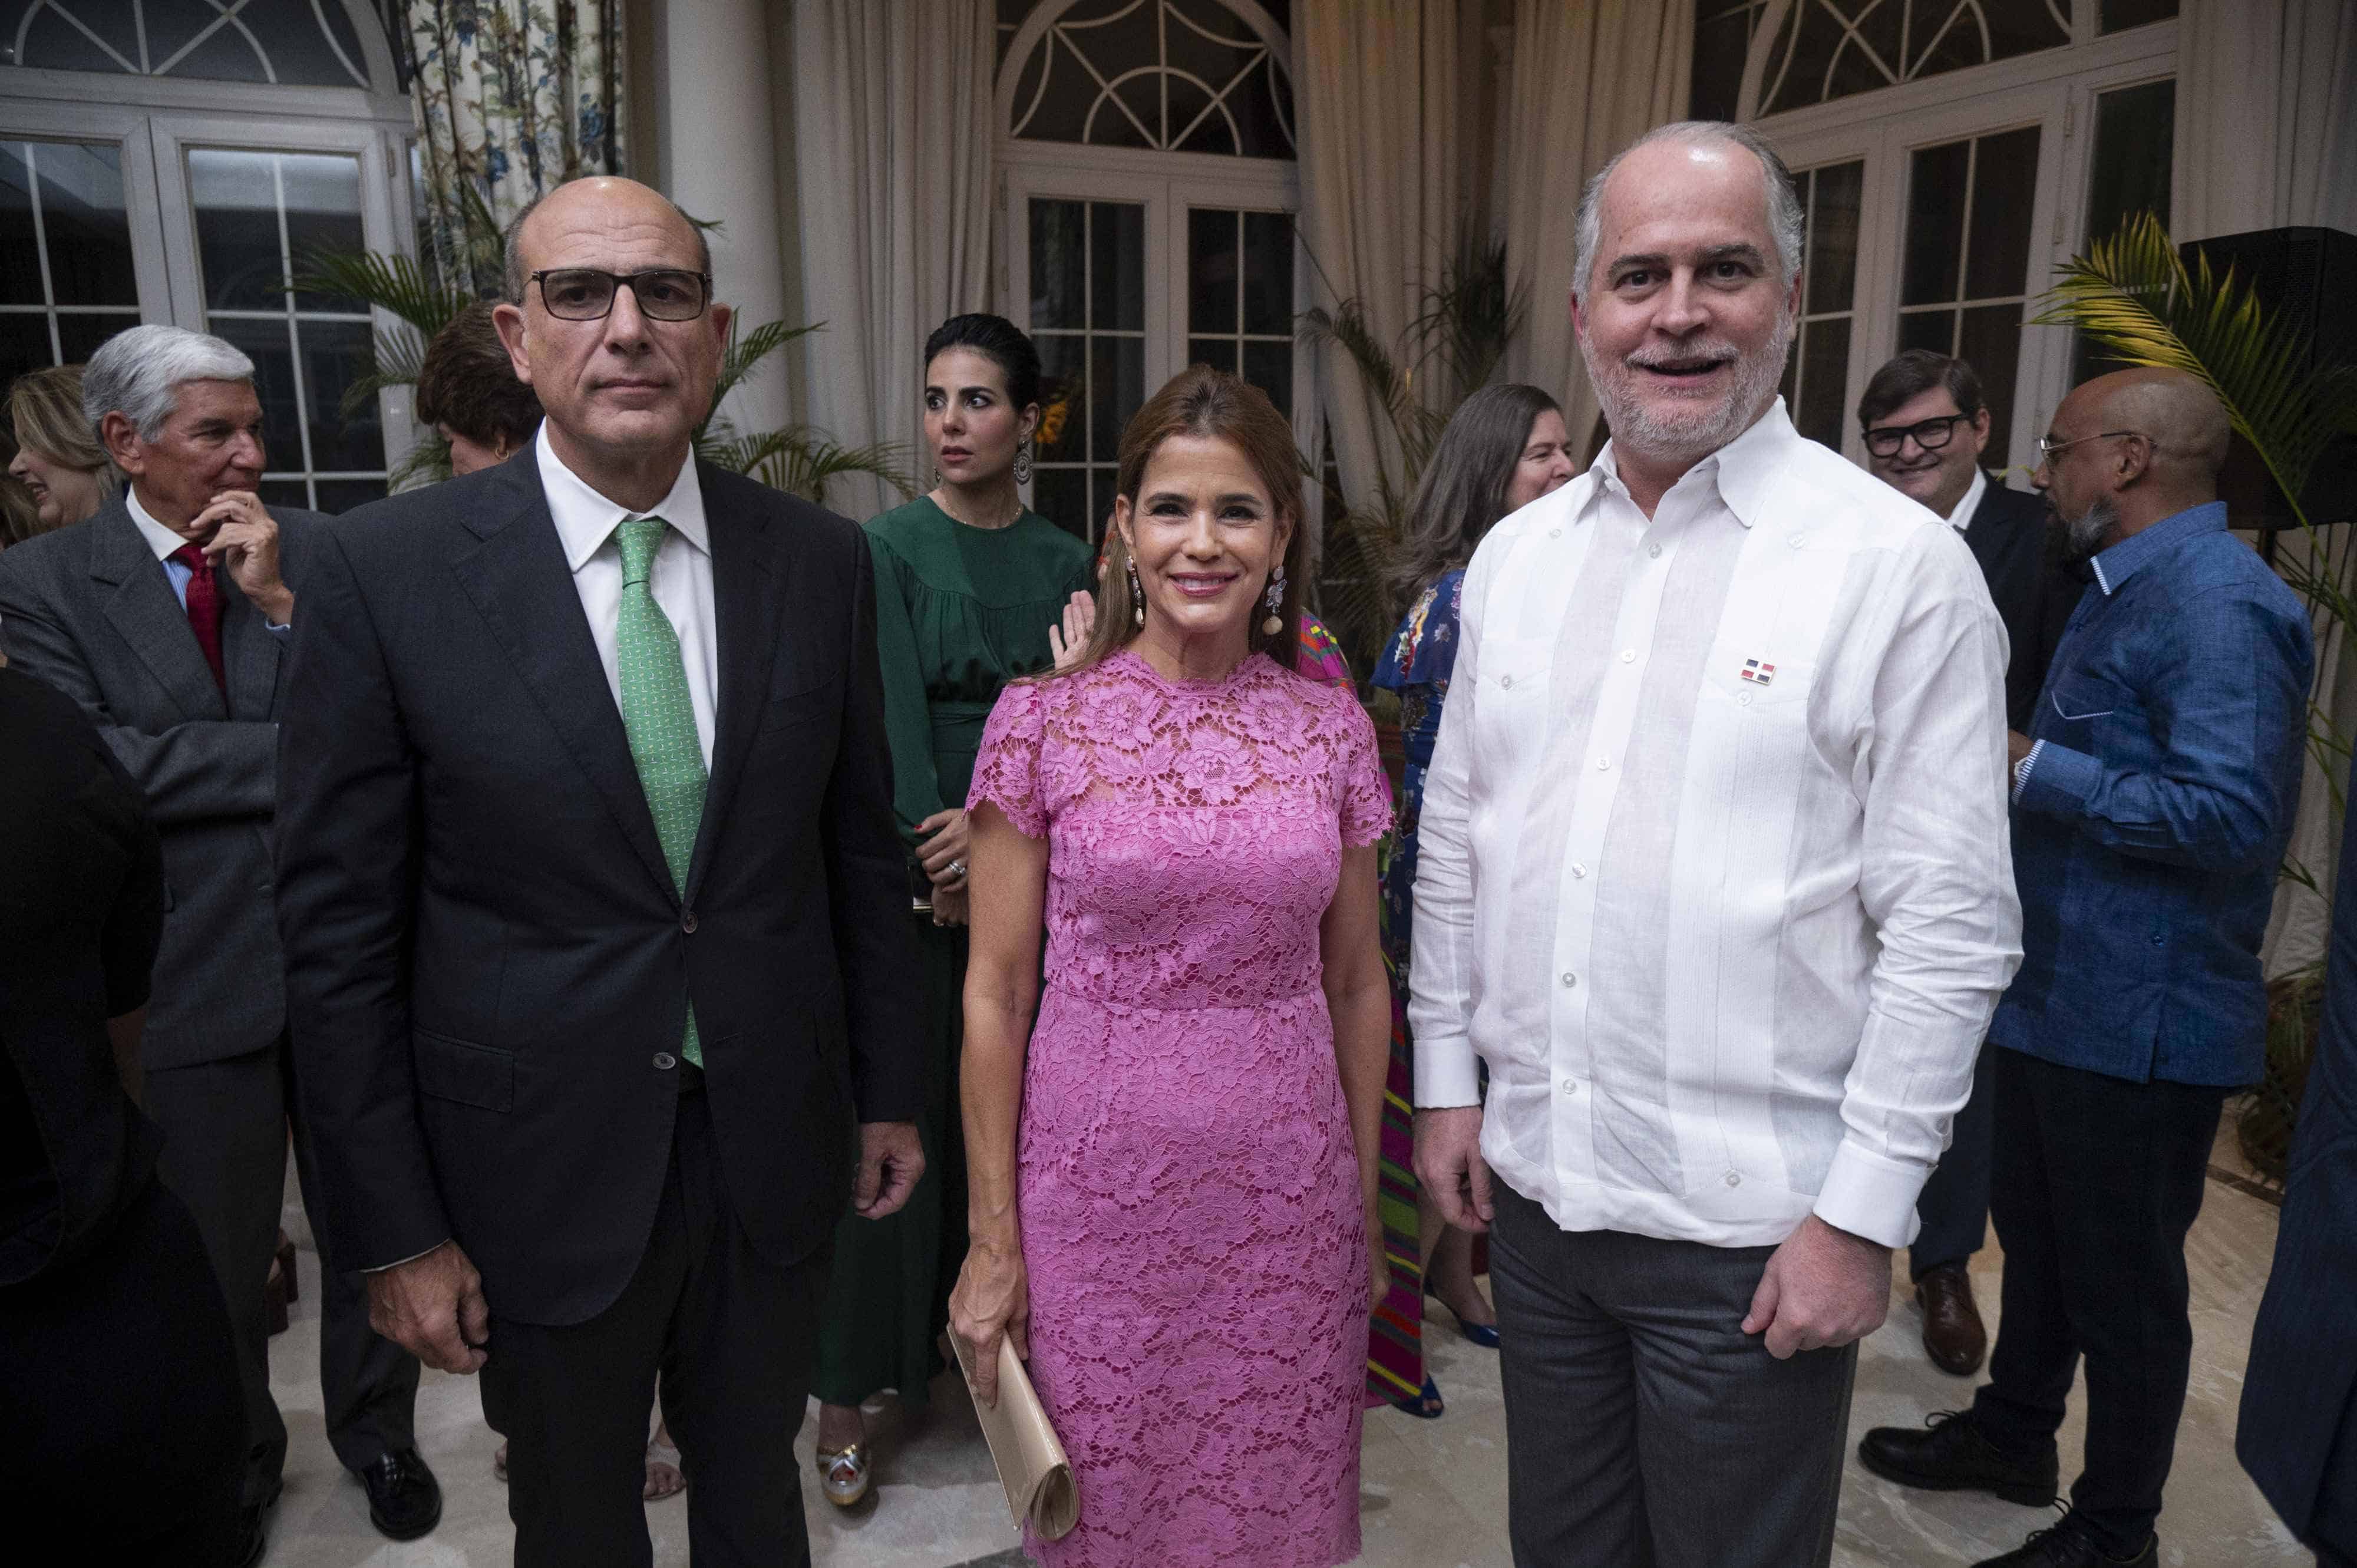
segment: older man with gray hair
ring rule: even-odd
[[[287,1433],[270,1393],[264,1290],[278,1231],[292,1093],[281,953],[274,921],[271,836],[277,799],[281,671],[310,535],[328,519],[263,503],[255,492],[265,465],[253,361],[217,337],[151,324],[118,334],[91,355],[82,378],[86,417],[129,485],[82,525],[49,532],[0,554],[0,647],[11,664],[58,687],[82,706],[142,792],[162,838],[169,897],[142,1048],[145,1112],[167,1134],[159,1173],[194,1214],[232,1316],[247,1409],[246,1547],[260,1555],[263,1515],[279,1493]],[[425,1532],[440,1517],[439,1487],[416,1454],[411,1427],[418,1363],[370,1328],[359,1278],[323,1268],[321,1377],[329,1443],[365,1485],[376,1527],[399,1540]],[[314,1183],[300,1120],[295,1140],[307,1202]]]
[[[1420,1172],[1453,1223],[1490,1230],[1509,1440],[1510,1530],[1518,1565],[1652,1563],[1663,1568],[1800,1568],[1830,1561],[1857,1340],[1882,1322],[1891,1294],[1890,1251],[1912,1235],[1916,1200],[1966,1092],[1982,1033],[2020,953],[2006,834],[2005,636],[1970,552],[1934,514],[1795,432],[1777,392],[1800,303],[1802,214],[1782,163],[1755,133],[1695,122],[1657,129],[1615,159],[1584,194],[1571,313],[1613,437],[1586,474],[1497,525],[1471,561],[1455,680],[1426,789],[1413,962]]]

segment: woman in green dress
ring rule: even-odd
[[[921,1405],[940,1360],[935,1345],[966,1249],[964,1173],[957,1078],[966,951],[966,796],[985,719],[1007,681],[1050,666],[1049,633],[1074,595],[1091,588],[1092,553],[1083,542],[1022,507],[1017,484],[1028,478],[1032,435],[1039,420],[1040,360],[1032,341],[1005,318],[979,314],[952,317],[925,344],[924,433],[935,466],[933,490],[866,523],[876,577],[878,635],[899,824],[909,854],[912,918],[919,932],[931,1050],[922,1134],[928,1169],[904,1209],[881,1222],[847,1216],[839,1229],[814,1390],[822,1402],[815,1463],[828,1500],[848,1508],[867,1494],[874,1466],[859,1405],[880,1389],[897,1389],[905,1406]]]

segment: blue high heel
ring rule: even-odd
[[[1394,1407],[1418,1419],[1437,1419],[1445,1412],[1445,1405],[1435,1380],[1428,1375],[1419,1395],[1393,1400]]]
[[[1495,1325],[1475,1325],[1459,1320],[1460,1331],[1465,1338],[1475,1345],[1489,1349],[1499,1349],[1501,1343],[1500,1336]]]

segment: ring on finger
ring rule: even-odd
[[[953,860],[946,868],[952,879],[963,879],[967,874],[967,864],[962,860]]]

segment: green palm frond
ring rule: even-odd
[[[721,401],[763,360],[788,344],[824,328],[824,322],[798,326],[774,320],[740,334],[733,325],[729,341],[724,352],[713,402],[716,414]]]
[[[898,443],[879,443],[863,446],[846,446],[807,425],[793,425],[752,435],[707,432],[696,440],[697,456],[717,466],[755,478],[772,487],[824,506],[830,481],[845,474],[863,473],[875,476],[906,498],[914,495],[914,486],[905,471],[908,449]]]
[[[303,254],[293,284],[296,290],[353,298],[396,317],[426,339],[474,300],[470,292],[436,281],[417,260],[405,256],[362,251],[316,249]]]

